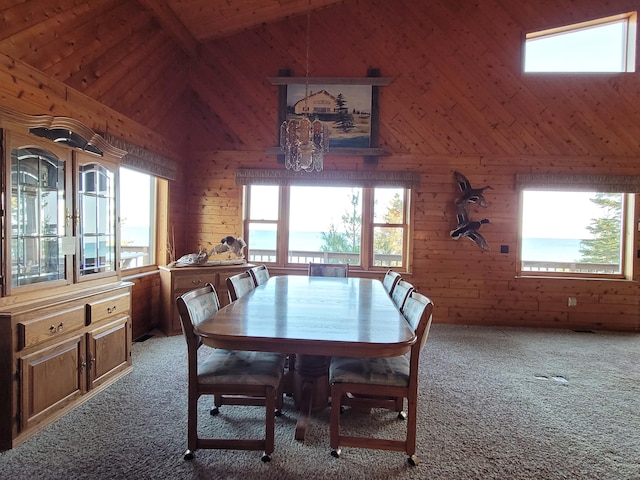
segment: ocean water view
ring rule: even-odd
[[[541,238],[524,238],[522,245],[522,261],[546,261],[569,262],[579,260],[581,256],[579,251],[580,247],[581,239],[563,239]]]
[[[524,238],[522,248],[522,261],[546,261],[569,262],[580,259],[580,245],[581,239],[528,238]],[[300,232],[291,232],[291,250],[318,251],[323,244],[321,232],[298,231]],[[275,249],[276,241],[276,231],[255,230],[251,235],[249,248],[260,250],[265,249]],[[493,246],[496,250],[500,251],[498,246]]]
[[[322,232],[299,231],[295,232],[291,232],[290,250],[319,251],[324,242],[322,239]],[[255,230],[251,232],[249,248],[260,250],[267,249],[275,249],[276,241],[276,231]]]

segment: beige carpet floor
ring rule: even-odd
[[[276,420],[276,450],[270,463],[262,464],[259,452],[233,451],[198,451],[194,461],[182,460],[186,442],[186,358],[183,338],[156,336],[133,345],[134,372],[18,447],[0,454],[0,479],[24,480],[47,479],[378,479],[546,479],[640,480],[640,334],[455,326],[434,324],[421,359],[418,447],[421,464],[410,468],[403,453],[344,448],[340,459],[331,458],[328,437],[328,410],[313,415],[311,430],[303,444],[294,440],[296,412],[290,397],[286,399],[284,415]],[[224,407],[220,416],[211,418],[203,401],[201,420],[204,432],[212,428],[231,436],[262,428],[261,411],[254,407]],[[343,423],[390,435],[401,433],[404,424],[391,413],[376,410],[370,415],[346,411]]]

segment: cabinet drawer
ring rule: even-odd
[[[217,274],[207,274],[203,272],[203,274],[177,275],[174,279],[174,290],[179,291],[186,291],[201,287],[207,283],[211,283],[215,286],[217,282]]]
[[[87,325],[91,324],[116,315],[126,314],[130,309],[130,297],[128,293],[119,295],[86,303],[86,309]]]
[[[81,304],[62,311],[58,311],[45,316],[29,320],[18,322],[18,342],[19,350],[42,343],[65,333],[80,329],[85,326],[85,310]]]

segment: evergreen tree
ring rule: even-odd
[[[356,253],[360,253],[361,233],[361,224],[362,220],[358,210],[360,196],[359,193],[352,193],[350,202],[352,206],[351,212],[347,211],[341,217],[343,224],[344,232],[339,232],[333,222],[329,227],[329,231],[321,233],[323,244],[319,249],[323,252],[333,252]]]
[[[619,264],[621,256],[620,247],[621,243],[620,241],[622,228],[621,223],[622,201],[622,194],[616,193],[598,193],[590,201],[599,206],[603,212],[602,216],[593,219],[587,229],[592,234],[594,238],[581,241],[580,246],[581,262],[590,263]]]
[[[346,235],[337,231],[335,224],[331,223],[329,228],[329,232],[321,232],[322,239],[324,243],[320,248],[320,251],[325,252],[347,252],[349,247]]]
[[[352,115],[348,113],[348,109],[346,106],[347,103],[342,92],[336,98],[337,115],[337,119],[334,124],[337,128],[346,133],[350,131],[355,127]]]
[[[343,224],[345,227],[345,234],[350,246],[349,252],[359,253],[361,244],[361,229],[362,219],[358,212],[359,200],[359,193],[352,193],[351,198],[352,212],[345,212],[342,217]]]

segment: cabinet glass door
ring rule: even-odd
[[[79,164],[78,171],[78,195],[79,229],[78,233],[79,243],[79,277],[85,277],[101,273],[116,272],[116,183],[115,168],[108,168],[98,163]]]
[[[11,287],[18,287],[37,283],[66,279],[67,273],[63,242],[67,232],[65,219],[67,213],[65,194],[66,162],[50,151],[32,146],[11,148],[11,216],[10,220],[11,230]]]

